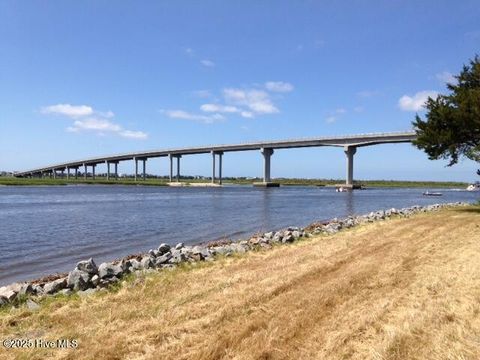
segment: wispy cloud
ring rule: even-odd
[[[338,108],[331,112],[330,113],[325,120],[326,123],[333,123],[337,121],[341,116],[347,113],[347,110],[344,108]]]
[[[213,104],[204,104],[202,105],[201,105],[200,109],[205,112],[210,112],[229,113],[237,113],[241,110],[234,106],[223,105]]]
[[[246,110],[255,114],[261,115],[278,113],[279,111],[277,107],[273,103],[270,96],[266,91],[255,89],[227,88],[223,90],[224,100],[229,104],[246,107]]]
[[[114,112],[110,111],[103,112],[94,110],[91,106],[83,105],[59,104],[55,105],[52,105],[41,108],[41,113],[48,115],[49,114],[61,115],[74,120],[72,125],[65,128],[69,132],[91,132],[99,135],[112,134],[127,138],[138,139],[146,139],[149,135],[141,131],[126,130],[121,125],[116,123],[111,120],[114,116]]]
[[[399,99],[398,104],[399,108],[404,111],[418,111],[422,110],[426,102],[429,97],[434,98],[438,97],[438,92],[431,90],[427,90],[425,91],[421,91],[412,96],[404,95]]]
[[[280,93],[290,92],[294,89],[293,85],[287,82],[277,81],[269,81],[265,83],[265,88],[268,90],[272,92],[282,92]]]
[[[285,93],[293,91],[293,85],[287,82],[279,81],[269,81],[263,84],[255,84],[249,87],[241,88],[229,87],[231,88],[224,88],[221,92],[221,97],[214,96],[210,91],[202,90],[194,92],[197,97],[204,98],[210,98],[209,102],[200,105],[201,114],[180,109],[168,110],[159,110],[169,118],[195,121],[207,124],[227,120],[226,116],[235,115],[245,118],[253,118],[264,115],[276,114],[280,112],[278,108],[274,103],[272,97],[280,100],[283,96],[273,95],[276,93]]]
[[[211,68],[215,67],[215,63],[213,61],[206,59],[204,59],[199,62],[205,67],[207,67]]]
[[[440,81],[442,83],[452,84],[456,84],[457,82],[457,80],[453,74],[447,71],[442,71],[444,72],[438,73],[435,75],[436,79]]]
[[[94,112],[92,107],[85,105],[79,105],[61,104],[53,105],[42,107],[40,111],[44,114],[52,114],[66,116],[71,118],[75,118],[92,115]]]
[[[161,113],[164,113],[168,117],[174,119],[186,120],[199,122],[207,124],[211,124],[217,122],[225,120],[225,117],[218,113],[215,113],[210,115],[196,114],[192,113],[182,110],[161,110]]]

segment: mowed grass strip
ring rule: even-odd
[[[85,298],[62,298],[48,300],[37,312],[22,308],[0,312],[0,339],[8,338],[79,339],[78,349],[53,349],[7,350],[0,346],[0,358],[65,359],[400,359],[480,359],[480,207],[446,209],[437,213],[420,214],[408,219],[396,219],[362,226],[330,236],[311,238],[295,244],[223,259],[207,264],[192,265],[128,280],[118,290]]]

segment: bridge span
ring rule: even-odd
[[[183,156],[188,155],[212,153],[212,183],[222,183],[222,155],[227,152],[260,150],[264,160],[263,173],[263,181],[260,185],[269,186],[276,185],[271,180],[270,172],[271,164],[271,157],[276,149],[281,149],[328,146],[343,147],[346,157],[346,186],[353,186],[353,160],[356,149],[360,147],[391,143],[406,143],[416,139],[416,134],[413,130],[404,132],[376,133],[342,136],[338,136],[272,141],[251,142],[238,144],[217,145],[156,150],[121,154],[91,158],[56,164],[15,173],[15,177],[43,177],[48,176],[56,178],[59,174],[63,177],[66,171],[67,180],[71,175],[73,169],[75,178],[79,177],[79,169],[83,169],[83,177],[87,179],[89,166],[91,170],[91,177],[95,180],[95,167],[100,164],[107,164],[107,179],[113,178],[118,179],[118,162],[123,161],[135,161],[135,180],[139,179],[139,171],[138,162],[142,161],[142,171],[141,178],[145,180],[146,176],[146,162],[149,158],[164,157],[170,157],[170,182],[174,180],[174,163],[176,163],[176,181],[180,182],[180,160]],[[218,177],[216,169],[216,160],[218,156]],[[112,174],[110,165],[114,166]]]

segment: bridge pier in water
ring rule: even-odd
[[[267,187],[279,187],[279,183],[277,183],[271,182],[271,156],[272,156],[274,152],[273,148],[262,148],[261,151],[262,154],[264,159],[263,176],[263,182],[258,182],[254,183],[254,186]]]
[[[223,152],[217,151],[212,151],[212,178],[211,180],[212,184],[215,184],[216,176],[216,155],[218,155],[219,162],[218,175],[218,184],[221,185],[222,183],[222,158]]]
[[[134,178],[136,182],[138,178],[138,162],[140,159],[143,163],[142,168],[142,179],[145,180],[146,180],[146,162],[147,158],[136,158],[136,157],[134,158],[135,164],[135,176]]]
[[[175,157],[176,159],[176,182],[180,182],[180,160],[182,156],[183,155],[175,154],[169,154],[170,163],[170,167],[169,182],[172,183],[173,181],[173,166],[174,168],[173,161]]]
[[[346,157],[346,177],[345,184],[340,184],[336,185],[337,190],[343,191],[344,190],[351,190],[360,188],[359,186],[354,184],[353,176],[354,156],[356,152],[357,147],[355,146],[344,146],[344,150]]]

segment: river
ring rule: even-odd
[[[441,202],[465,201],[470,202],[479,201],[480,193],[449,189],[434,190],[443,192],[442,197],[431,197],[421,196],[424,190],[411,188],[393,189],[377,188],[338,194],[331,188],[307,187],[256,188],[249,186],[225,186],[220,188],[131,186],[75,185],[71,186],[16,186],[0,187],[0,285],[73,269],[77,261],[93,257],[97,264],[133,253],[144,252],[156,247],[163,242],[174,244],[180,242],[190,244],[226,238],[231,239],[245,238],[256,232],[273,230],[292,225],[303,226],[316,221],[394,207],[399,208],[414,205],[423,205]]]

